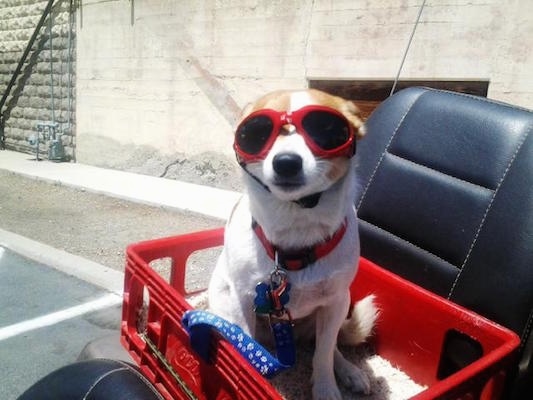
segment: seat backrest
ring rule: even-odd
[[[515,331],[522,339],[521,360],[518,366],[518,378],[515,388],[522,393],[533,388],[531,353],[533,346],[531,331],[533,323],[533,139],[533,112],[483,98],[425,88],[410,88],[395,94],[380,105],[367,120],[367,136],[358,143],[358,177],[361,187],[356,203],[360,220],[362,255],[417,284],[479,313]]]

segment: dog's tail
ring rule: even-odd
[[[339,332],[338,339],[338,343],[342,345],[356,345],[362,343],[371,335],[377,319],[379,315],[379,311],[374,301],[376,296],[372,294],[364,298],[353,305],[350,315],[343,324]]]

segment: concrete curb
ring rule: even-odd
[[[79,256],[77,256],[16,234],[0,229],[0,245],[14,252],[32,260],[99,287],[116,294],[122,295],[123,291],[124,273],[107,267]]]
[[[154,206],[159,206],[182,211],[188,211],[223,220],[227,219],[234,205],[242,195],[240,193],[211,187],[144,175],[115,170],[106,169],[78,163],[57,163],[45,161],[39,162],[32,159],[32,155],[5,150],[0,152],[0,169],[8,171],[32,178],[65,185],[88,191],[126,200]]]

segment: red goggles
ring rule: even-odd
[[[234,149],[240,162],[251,162],[265,159],[284,125],[293,125],[302,136],[309,148],[315,156],[323,158],[330,158],[342,156],[351,157],[355,154],[356,141],[353,127],[343,114],[333,108],[317,105],[309,105],[292,112],[278,111],[271,109],[263,109],[253,112],[242,121],[237,128],[234,143]]]

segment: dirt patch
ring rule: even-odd
[[[123,144],[106,137],[95,135],[86,135],[77,139],[80,141],[77,162],[85,163],[90,165],[153,176],[162,177],[234,191],[242,191],[243,187],[240,168],[234,157],[233,153],[227,154],[212,151],[199,154],[189,154],[177,152],[169,154],[164,154],[152,146]]]
[[[75,189],[58,184],[52,184],[24,177],[10,172],[0,171],[0,228],[18,234],[94,261],[117,270],[123,270],[125,261],[124,255],[127,245],[135,242],[223,226],[223,221],[193,214],[139,204]],[[204,268],[208,269],[213,266],[207,264]],[[211,259],[204,263],[212,264]]]

